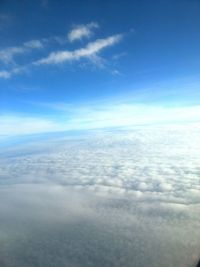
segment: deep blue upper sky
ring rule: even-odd
[[[70,129],[90,128],[126,125],[174,119],[174,113],[177,120],[183,120],[198,119],[199,112],[200,56],[200,2],[196,0],[125,0],[121,1],[79,0],[35,0],[7,1],[0,1],[0,118],[2,135],[55,131]],[[21,130],[15,130],[20,125]]]

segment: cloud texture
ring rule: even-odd
[[[96,190],[102,189],[104,191],[114,191],[122,193],[129,193],[137,196],[142,199],[148,199],[157,200],[171,203],[188,204],[194,204],[200,200],[199,189],[199,180],[200,170],[198,166],[199,158],[197,145],[200,132],[199,126],[192,125],[192,130],[189,125],[179,126],[158,126],[154,129],[151,125],[133,131],[127,130],[112,134],[108,132],[91,138],[91,139],[70,141],[56,140],[55,145],[46,143],[37,145],[33,147],[22,149],[22,155],[15,157],[4,158],[3,164],[1,166],[1,176],[9,176],[9,182],[18,183],[47,182],[84,187]],[[188,147],[188,140],[192,134],[192,141]],[[37,147],[38,145],[39,153],[37,153]],[[28,156],[25,154],[28,149]]]
[[[132,266],[133,262],[135,267],[144,266],[164,267],[171,266],[194,266],[199,255],[200,239],[199,230],[200,194],[199,141],[200,131],[199,127],[184,125],[175,126],[137,127],[125,130],[86,132],[82,134],[42,139],[9,147],[2,148],[0,155],[0,220],[1,224],[0,233],[0,241],[3,245],[0,249],[1,258],[5,266],[12,266],[12,261],[17,266],[49,266],[114,266]]]

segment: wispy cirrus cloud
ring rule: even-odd
[[[34,63],[35,65],[52,64],[57,64],[62,63],[67,61],[71,61],[78,60],[82,58],[89,58],[96,55],[97,54],[104,49],[113,45],[117,43],[121,40],[123,35],[122,34],[119,34],[111,36],[103,39],[97,39],[96,41],[88,43],[86,47],[74,50],[75,51],[69,51],[67,50],[63,51],[53,52],[47,57],[39,60]]]
[[[22,54],[30,52],[35,49],[39,49],[43,48],[43,43],[39,40],[32,40],[24,43],[20,46],[16,46],[10,47],[0,50],[0,61],[1,61],[6,64],[14,63],[14,56],[19,55],[17,54]]]
[[[13,74],[18,74],[26,72],[28,70],[28,66],[18,66],[20,67],[15,67],[9,70],[4,70],[0,71],[0,78],[6,79],[10,78]]]
[[[99,25],[97,23],[93,22],[90,23],[85,25],[78,25],[74,26],[70,32],[68,34],[68,39],[70,42],[74,42],[74,41],[83,39],[84,38],[88,38],[92,36],[93,32],[92,30],[94,30],[94,29],[99,27]]]
[[[80,46],[80,48],[76,48],[69,50],[68,49],[62,50],[58,50],[58,47],[69,44],[69,41],[73,42],[77,40],[81,40],[83,38],[89,38],[93,34],[92,30],[99,27],[97,23],[93,22],[85,25],[80,25],[76,26],[69,32],[67,37],[59,36],[51,36],[47,38],[35,39],[22,43],[23,45],[6,47],[0,50],[0,62],[2,65],[0,72],[0,78],[6,79],[10,78],[13,74],[17,74],[21,73],[26,70],[30,69],[34,66],[38,66],[51,64],[54,65],[66,62],[73,62],[77,61],[81,59],[85,59],[89,60],[92,64],[100,68],[105,68],[107,61],[99,55],[101,51],[118,43],[123,39],[124,35],[120,33],[103,38],[95,40],[86,44],[86,46]],[[40,50],[45,47],[47,47],[48,51],[52,51],[44,57],[44,50],[39,54],[33,54],[34,50]],[[21,56],[23,60],[25,59],[26,64],[21,65],[19,61],[19,56]],[[37,57],[36,60],[32,59],[32,56]],[[51,45],[54,45],[53,52]],[[31,58],[26,54],[30,54]]]

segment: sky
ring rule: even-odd
[[[200,193],[199,141],[200,131],[200,52],[200,0],[195,0],[0,0],[0,267],[74,266],[79,267],[121,266],[132,267],[151,266],[156,267],[190,267],[195,265],[200,255]]]
[[[81,1],[47,0],[21,1],[1,0],[0,6],[0,138],[29,134],[82,129],[90,129],[158,123],[184,122],[189,121],[195,122],[199,120],[200,114],[199,97],[200,73],[200,56],[199,52],[200,42],[200,2],[196,0],[176,0],[106,1],[92,0]]]

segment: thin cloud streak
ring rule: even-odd
[[[36,61],[31,62],[25,65],[21,66],[16,63],[14,57],[17,55],[21,55],[32,52],[34,50],[42,49],[46,43],[49,43],[50,41],[54,41],[60,44],[65,40],[58,37],[53,37],[48,39],[34,40],[29,41],[25,42],[20,46],[16,46],[10,47],[0,50],[0,61],[7,65],[11,67],[8,69],[4,69],[0,70],[0,78],[5,79],[9,79],[14,74],[19,74],[29,69],[33,66],[45,65],[50,64],[58,64],[69,61],[77,61],[81,59],[89,59],[91,62],[93,64],[100,68],[104,67],[104,60],[98,55],[102,50],[114,45],[118,43],[123,38],[123,34],[117,34],[103,39],[97,39],[96,41],[88,43],[84,48],[80,48],[73,51],[67,51],[67,50],[55,52],[50,53],[46,58],[43,58]]]
[[[8,70],[4,70],[0,71],[0,78],[7,79],[12,78],[10,77],[14,74],[18,74],[23,73],[27,71],[29,69],[30,65],[25,65],[27,66],[22,66],[16,67],[12,69]]]
[[[128,127],[140,125],[164,124],[183,123],[192,123],[196,124],[199,120],[200,116],[200,106],[186,107],[166,107],[145,105],[123,104],[113,104],[112,105],[91,107],[87,106],[77,107],[77,106],[49,104],[43,105],[48,109],[52,109],[57,110],[57,114],[59,115],[59,120],[51,117],[33,117],[25,115],[12,116],[8,114],[2,115],[0,117],[0,136],[13,136],[29,134],[75,130],[81,130],[98,129],[114,127]]]
[[[35,49],[39,49],[43,48],[43,45],[41,41],[39,40],[33,40],[26,42],[21,46],[15,46],[6,48],[2,50],[0,50],[0,61],[1,61],[6,64],[14,63],[14,56],[15,56],[19,54],[24,54],[30,52]]]
[[[71,110],[71,119],[68,120],[68,127],[75,129],[87,129],[104,128],[125,126],[140,125],[148,125],[156,123],[166,124],[170,123],[193,122],[198,122],[200,115],[200,106],[184,107],[170,107],[156,106],[140,104],[113,104],[105,106],[94,107],[92,108],[88,107],[84,107],[76,108],[73,113]]]
[[[68,61],[73,61],[78,60],[82,58],[89,58],[96,55],[97,54],[102,50],[119,42],[122,38],[122,34],[118,34],[106,38],[104,39],[97,39],[96,41],[88,43],[86,47],[85,48],[81,48],[73,51],[63,51],[53,52],[47,57],[39,60],[34,63],[36,65],[53,64],[57,64],[62,63]]]
[[[4,137],[24,135],[40,133],[51,132],[62,130],[59,124],[47,118],[34,117],[22,115],[8,115],[4,114],[6,115],[0,115],[0,137]]]

